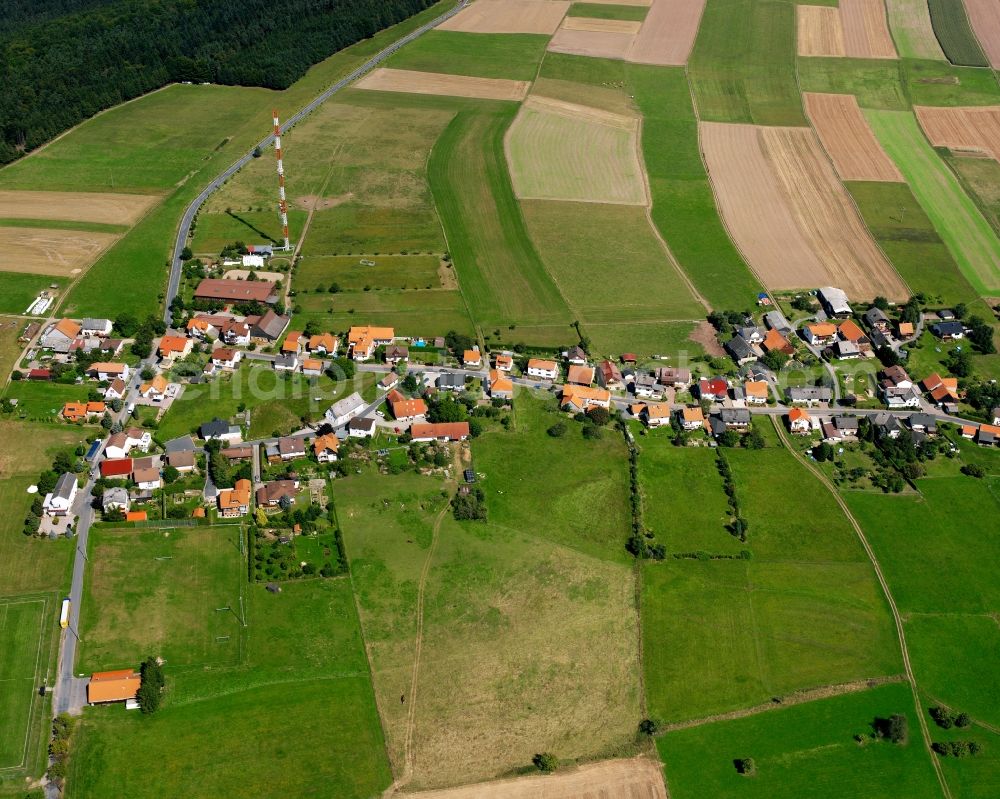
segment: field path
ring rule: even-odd
[[[926,719],[921,709],[921,701],[908,650],[902,618],[878,560],[863,530],[837,489],[818,468],[793,447],[787,436],[780,418],[776,415],[771,415],[771,421],[782,443],[796,459],[820,481],[832,495],[856,533],[872,565],[890,608],[895,624],[907,680],[910,685],[915,705],[915,711],[920,727],[925,748],[935,770],[943,795],[948,799],[952,799],[952,794],[946,780],[938,756],[931,750],[931,738]]]

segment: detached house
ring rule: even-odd
[[[690,386],[692,377],[689,369],[673,367],[661,367],[656,372],[657,380],[661,385],[681,390],[685,389]]]
[[[931,326],[931,330],[936,336],[945,341],[963,339],[965,331],[961,322],[955,321],[942,321]]]
[[[211,361],[217,368],[220,368],[232,370],[236,368],[240,362],[242,357],[242,351],[231,348],[217,348],[212,352]]]
[[[705,418],[703,410],[700,406],[681,408],[678,414],[682,428],[686,431],[694,431],[705,428]]]
[[[127,385],[124,380],[119,378],[111,380],[104,392],[104,398],[108,401],[118,399],[124,399],[127,389]]]
[[[759,405],[766,405],[769,395],[769,387],[767,382],[763,381],[746,381],[744,384],[745,399],[748,404]]]
[[[830,388],[821,386],[817,387],[807,386],[809,387],[791,387],[786,390],[786,399],[791,404],[804,404],[809,406],[820,403],[829,403],[833,398],[833,393]]]
[[[139,390],[140,396],[145,399],[155,402],[160,402],[164,398],[166,389],[168,384],[166,378],[161,374],[156,374],[151,381],[140,384]]]
[[[539,359],[529,359],[527,369],[527,375],[533,378],[549,380],[555,380],[558,375],[558,366],[555,361]]]
[[[489,394],[491,398],[509,400],[513,399],[514,385],[510,378],[496,369],[492,369],[489,374]]]
[[[655,428],[670,424],[671,416],[671,410],[669,405],[660,403],[649,403],[644,406],[640,413],[641,420],[650,428]]]
[[[794,348],[787,338],[778,330],[773,328],[769,330],[762,343],[762,348],[768,352],[776,351],[781,352],[790,356],[795,352]]]
[[[567,372],[567,383],[570,383],[583,386],[590,386],[594,381],[595,370],[592,366],[574,365],[569,365]]]
[[[67,472],[59,477],[52,491],[45,496],[43,503],[43,512],[51,517],[64,517],[70,514],[77,492],[77,479],[75,475]]]
[[[870,330],[876,330],[885,335],[890,334],[890,318],[880,309],[874,306],[866,311],[863,317]]]
[[[92,318],[85,318],[81,320],[80,335],[86,337],[106,337],[110,335],[112,331],[113,325],[112,321],[108,319]]]
[[[565,357],[569,365],[587,365],[587,353],[580,346],[574,346],[568,350]]]
[[[566,385],[562,389],[560,405],[565,410],[573,412],[583,412],[592,407],[610,408],[611,396],[607,389],[593,388],[588,386]]]
[[[219,515],[225,518],[232,518],[246,515],[250,511],[251,491],[252,487],[249,479],[241,479],[236,481],[232,489],[222,489],[219,493],[217,499]]]
[[[324,333],[311,336],[308,343],[308,348],[311,353],[332,356],[336,355],[339,345],[338,339],[329,333]]]
[[[737,335],[725,343],[725,350],[733,359],[740,366],[757,361],[759,357],[759,350],[747,340],[741,336]]]
[[[158,355],[165,361],[171,361],[178,358],[183,358],[190,354],[193,346],[193,341],[186,337],[170,335],[165,335],[161,338],[158,348]]]
[[[453,442],[466,440],[470,434],[469,422],[455,422],[453,423],[418,423],[411,426],[410,431],[413,442],[428,442],[432,441]]]
[[[512,371],[514,363],[513,356],[507,352],[496,356],[495,359],[495,367],[497,371],[508,373]]]
[[[316,437],[313,443],[313,450],[318,462],[322,464],[335,462],[338,458],[339,440],[336,435],[331,434]]]
[[[265,484],[256,490],[256,502],[259,507],[272,508],[278,506],[283,498],[294,500],[298,487],[298,482],[294,480],[277,480]]]
[[[422,419],[426,414],[428,409],[424,399],[409,399],[403,398],[393,402],[391,405],[393,416],[398,422],[412,422],[418,419]]]
[[[609,360],[604,360],[598,366],[596,370],[596,378],[598,385],[611,391],[622,391],[626,387],[619,367],[613,362]]]
[[[883,387],[882,392],[882,398],[885,403],[890,409],[909,408],[920,408],[920,395],[916,388],[911,385],[907,387],[891,386]]]
[[[751,424],[751,412],[745,408],[724,408],[716,413],[711,415],[709,421],[712,434],[717,437],[730,430],[742,433],[749,431]]]
[[[127,381],[130,373],[129,367],[126,363],[103,362],[94,362],[88,370],[88,374],[100,381],[110,381],[116,379],[121,379]]]
[[[464,350],[462,360],[463,366],[468,369],[478,369],[482,367],[482,354],[478,349]]]
[[[728,396],[728,391],[729,387],[726,379],[721,377],[717,377],[709,379],[702,378],[697,385],[697,394],[700,399],[705,399],[719,401],[726,399]]]
[[[341,427],[363,411],[366,406],[366,402],[357,391],[347,397],[340,400],[332,405],[325,413],[325,419],[335,428]]]
[[[408,346],[393,344],[387,346],[385,352],[385,362],[390,365],[394,366],[400,363],[404,363],[408,362],[409,354]]]
[[[818,347],[829,345],[836,339],[838,327],[828,322],[807,324],[803,329],[803,334],[806,341],[812,345]]]
[[[201,438],[208,440],[219,440],[231,444],[240,442],[242,439],[242,432],[240,427],[229,423],[216,417],[211,422],[203,423],[199,430]]]
[[[356,361],[366,361],[372,358],[377,347],[390,345],[395,337],[394,329],[388,327],[356,326],[349,329],[349,349],[350,357]]]
[[[790,431],[795,434],[808,434],[811,429],[811,416],[807,411],[801,408],[793,408],[789,411],[788,418]]]

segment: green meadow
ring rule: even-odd
[[[395,54],[386,64],[389,68],[527,81],[533,80],[548,43],[548,36],[529,34],[489,34],[434,30],[427,33]]]

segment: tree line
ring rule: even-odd
[[[280,4],[256,0],[55,0],[47,4],[16,2],[5,10],[0,32],[0,164],[9,163],[95,113],[173,82],[215,83],[285,89],[304,74],[309,67],[340,50],[431,6],[434,0],[288,0]]]

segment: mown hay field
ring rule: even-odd
[[[636,36],[630,32],[612,31],[581,30],[563,26],[552,38],[548,47],[549,52],[598,58],[624,59],[631,50]]]
[[[945,57],[934,31],[930,18],[927,0],[887,0],[886,4],[890,29],[900,56],[904,58],[943,60]]]
[[[646,205],[648,201],[644,176],[638,153],[638,119],[633,116],[623,116],[534,94],[523,106],[506,135],[506,149],[514,190],[520,199],[574,200],[588,202]]]
[[[528,81],[521,81],[493,78],[474,77],[400,69],[379,68],[361,79],[356,85],[359,89],[393,92],[439,95],[484,99],[518,101],[523,99],[527,93],[529,85]]]
[[[692,50],[705,6],[705,0],[653,0],[652,6],[636,37],[628,56],[629,61],[663,66],[670,65],[681,66],[686,64]]]
[[[441,31],[457,31],[484,34],[553,34],[570,7],[569,0],[478,0],[438,27]]]
[[[550,37],[540,34],[501,34],[473,33],[435,29],[425,34],[399,51],[386,62],[386,66],[394,69],[465,75],[475,77],[507,79],[521,81],[532,80],[544,55]]]
[[[85,192],[12,191],[0,191],[0,218],[17,219],[44,219],[131,225],[160,199],[155,195]]]
[[[932,146],[987,155],[1000,162],[1000,105],[991,107],[955,108],[942,108],[918,107],[914,108],[918,121]]]
[[[853,95],[843,95],[804,93],[803,97],[806,111],[824,147],[831,158],[841,180],[859,180],[903,182],[902,175],[882,149],[870,128]]]
[[[5,271],[57,276],[76,276],[92,263],[98,255],[110,247],[118,238],[116,234],[27,227],[22,228],[16,227],[0,226],[0,270]]]

